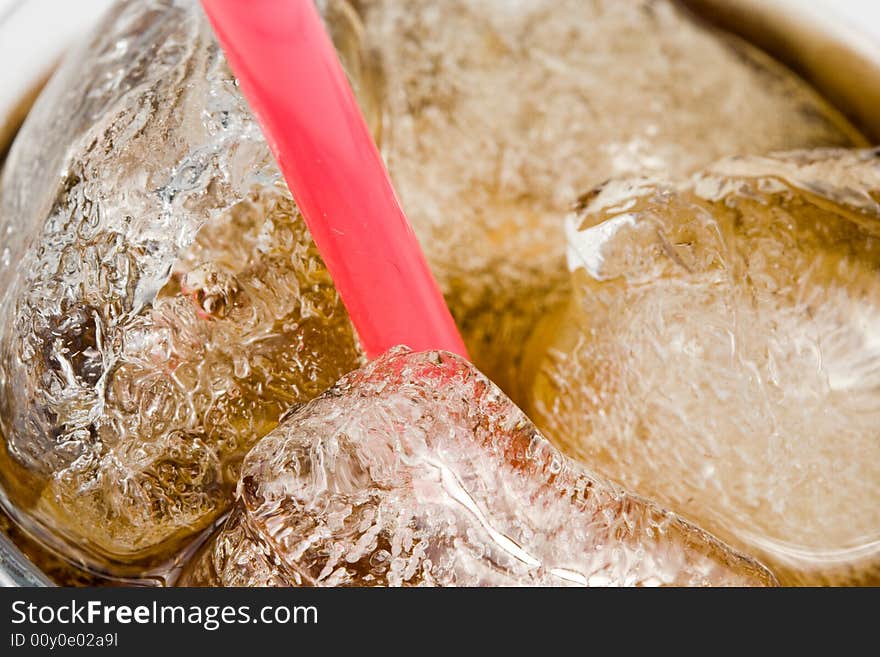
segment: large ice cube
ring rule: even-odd
[[[204,550],[180,583],[226,585],[760,585],[774,583],[768,571],[678,517],[597,478],[553,448],[526,417],[494,384],[461,358],[442,352],[412,353],[400,347],[344,378],[333,388],[295,412],[259,442],[245,457],[235,510],[218,536]]]
[[[167,558],[184,541],[207,526],[227,507],[243,453],[292,405],[310,399],[362,362],[360,351],[346,313],[290,195],[195,0],[120,3],[80,51],[68,59],[39,100],[9,155],[0,189],[0,431],[0,481],[18,519],[63,552],[107,573],[136,573]],[[351,70],[359,70],[356,17],[340,3],[328,2],[326,14]]]
[[[818,151],[768,157],[725,160],[681,185],[643,180],[613,182],[585,197],[582,212],[571,218],[569,252],[574,291],[567,309],[540,329],[531,342],[534,381],[527,411],[548,437],[607,476],[682,513],[732,543],[763,558],[789,583],[876,581],[880,559],[880,181],[880,159],[874,151]]]
[[[536,319],[554,302],[553,290],[565,279],[562,219],[579,193],[613,176],[651,172],[686,174],[723,156],[787,149],[864,143],[861,137],[804,83],[752,47],[700,25],[669,0],[361,0],[368,43],[382,64],[384,113],[382,147],[398,191],[478,366],[510,393],[522,344]]]

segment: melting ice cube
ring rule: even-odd
[[[105,573],[128,574],[164,560],[227,508],[243,454],[293,404],[309,400],[361,362],[360,350],[344,309],[261,134],[240,93],[196,1],[121,2],[87,43],[65,62],[35,106],[6,162],[0,195],[0,240],[14,255],[0,270],[0,483],[19,520],[64,553]],[[325,14],[351,71],[358,71],[355,15],[331,1]]]
[[[723,161],[682,184],[635,181],[609,182],[570,223],[573,292],[567,307],[535,333],[530,349],[531,391],[527,410],[538,426],[563,449],[630,489],[656,499],[741,548],[762,558],[788,583],[848,583],[876,581],[880,552],[880,161],[876,152],[820,150]]]
[[[365,39],[382,64],[383,148],[396,187],[477,365],[511,394],[523,344],[537,319],[559,298],[552,293],[565,281],[563,219],[579,193],[614,176],[650,173],[685,175],[724,156],[799,148],[867,143],[841,116],[795,76],[751,46],[705,27],[670,0],[407,0],[363,0]]]
[[[442,352],[412,353],[400,347],[340,380],[336,386],[290,415],[254,447],[244,461],[236,506],[226,524],[195,560],[180,582],[184,585],[767,585],[775,581],[765,569],[682,519],[595,476],[553,448],[526,417],[494,384],[461,358]]]

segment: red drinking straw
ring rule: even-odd
[[[245,96],[258,121],[346,307],[368,357],[372,358],[401,343],[415,350],[442,349],[467,357],[466,350],[413,232],[405,216],[313,0],[201,0]]]

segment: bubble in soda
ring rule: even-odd
[[[880,162],[876,151],[821,150],[774,156],[728,159],[681,183],[641,179],[612,182],[583,198],[583,207],[568,222],[573,291],[567,306],[542,326],[531,341],[528,367],[532,381],[527,411],[548,437],[568,452],[629,489],[655,499],[767,563],[788,584],[877,582],[880,559],[880,298]]]
[[[444,352],[414,353],[397,347],[367,366],[342,378],[335,387],[293,413],[249,451],[243,466],[236,505],[228,522],[184,575],[180,584],[241,586],[620,585],[767,585],[775,583],[768,571],[682,519],[595,476],[554,449],[502,391],[465,360]]]

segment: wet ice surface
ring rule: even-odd
[[[508,0],[361,0],[369,45],[375,50],[385,75],[382,146],[397,189],[479,367],[510,392],[520,347],[533,323],[554,301],[551,291],[564,279],[562,219],[579,193],[613,176],[657,172],[684,175],[723,156],[805,147],[848,145],[860,139],[844,121],[799,80],[746,44],[728,39],[702,28],[666,0],[527,0],[519,3]]]
[[[344,378],[333,388],[294,413],[256,445],[245,458],[236,506],[229,521],[184,577],[182,584],[241,585],[760,585],[774,582],[765,570],[679,518],[594,477],[551,446],[507,396],[473,367],[454,355],[436,352],[412,353],[400,347]]]
[[[0,324],[0,483],[19,520],[73,558],[105,572],[136,574],[162,563],[227,508],[242,456],[289,406],[308,400],[362,361],[343,309],[267,149],[194,1],[125,2],[83,50],[69,58],[34,110],[10,156],[0,186],[0,313],[9,320]],[[359,63],[358,31],[343,10],[328,19],[371,125],[379,127],[374,102],[382,91],[384,150],[414,224],[480,363],[508,384],[521,341],[563,275],[560,214],[576,193],[612,174],[645,169],[688,171],[723,153],[848,142],[857,138],[810,91],[745,46],[730,47],[684,19],[665,2],[411,2],[359,1],[368,16],[366,37],[377,59]]]
[[[126,574],[163,561],[187,539],[210,524],[227,507],[242,455],[291,405],[308,400],[361,363],[361,354],[346,314],[258,128],[246,107],[196,1],[122,2],[81,51],[70,57],[37,103],[9,157],[0,189],[0,315],[0,429],[5,440],[0,457],[0,480],[20,519],[67,554],[100,570]]]
[[[584,199],[585,207],[569,220],[569,255],[574,291],[567,309],[544,325],[532,341],[531,367],[537,371],[527,411],[544,432],[566,450],[635,492],[650,496],[770,564],[788,583],[848,583],[877,581],[880,550],[880,159],[875,151],[818,151],[768,157],[725,160],[681,184],[639,179],[611,183]]]

